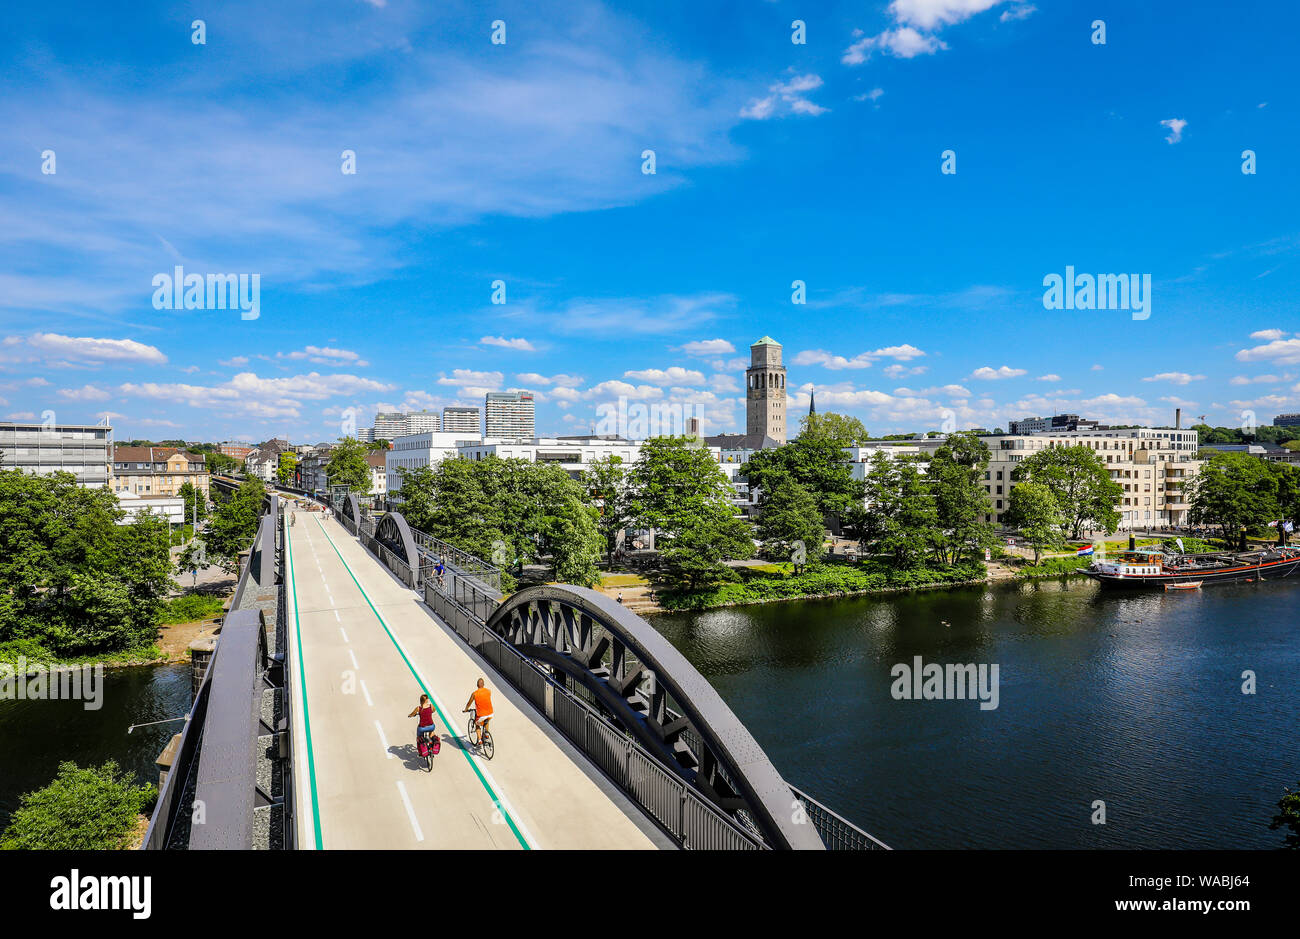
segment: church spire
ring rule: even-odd
[[[809,416],[816,414],[815,401],[815,392],[810,391],[810,401]]]

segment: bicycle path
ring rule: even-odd
[[[334,520],[302,512],[299,524],[288,527],[290,664],[295,681],[295,728],[296,795],[300,847],[338,848],[536,849],[541,848],[644,849],[656,847],[643,818],[634,818],[558,745],[543,717],[515,703],[434,615]],[[471,750],[464,738],[468,716],[460,713],[480,676],[493,692],[495,756],[490,762]],[[442,750],[428,774],[414,744],[415,718],[407,718],[424,689],[433,697]]]

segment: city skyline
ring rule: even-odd
[[[269,56],[265,44],[293,14],[237,4],[238,18],[209,19],[205,44],[192,43],[190,17],[144,8],[127,14],[147,53],[117,43],[120,13],[74,4],[80,31],[62,32],[67,8],[21,9],[7,38],[0,181],[8,223],[0,318],[0,419],[91,422],[109,413],[119,439],[334,440],[349,410],[360,428],[377,412],[482,405],[487,392],[532,391],[539,433],[585,433],[616,400],[699,406],[707,433],[744,432],[746,349],[764,333],[784,344],[792,415],[805,414],[813,388],[820,408],[859,416],[873,435],[939,429],[950,413],[957,428],[1006,426],[1009,419],[1069,412],[1110,423],[1170,425],[1174,409],[1230,426],[1300,409],[1296,191],[1280,170],[1297,134],[1296,104],[1260,90],[1287,87],[1296,10],[1274,9],[1269,30],[1228,32],[1167,2],[1133,13],[1114,3],[918,2],[885,6],[831,4],[815,13],[764,3],[743,19],[704,9],[691,24],[648,6],[630,13],[582,2],[560,17],[508,3],[489,16],[467,4],[432,11],[362,2],[310,21],[314,42]],[[260,277],[257,317],[230,310],[156,308],[154,279],[176,269]],[[1048,306],[1044,282],[1074,270],[1150,277],[1144,313]],[[506,44],[491,44],[489,23],[508,23]],[[806,44],[790,42],[796,18],[806,19]],[[1091,39],[1096,19],[1107,22],[1106,44]],[[91,68],[117,62],[133,79]]]

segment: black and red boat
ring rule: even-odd
[[[1294,574],[1300,567],[1300,548],[1289,546],[1276,546],[1252,551],[1188,554],[1157,550],[1125,550],[1115,559],[1097,559],[1084,573],[1107,586],[1166,589],[1238,581],[1254,582],[1285,578]]]

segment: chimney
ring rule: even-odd
[[[700,421],[698,417],[690,417],[688,424],[688,436],[695,438],[700,437]]]
[[[1181,408],[1176,408],[1175,413],[1175,429],[1181,429]]]

